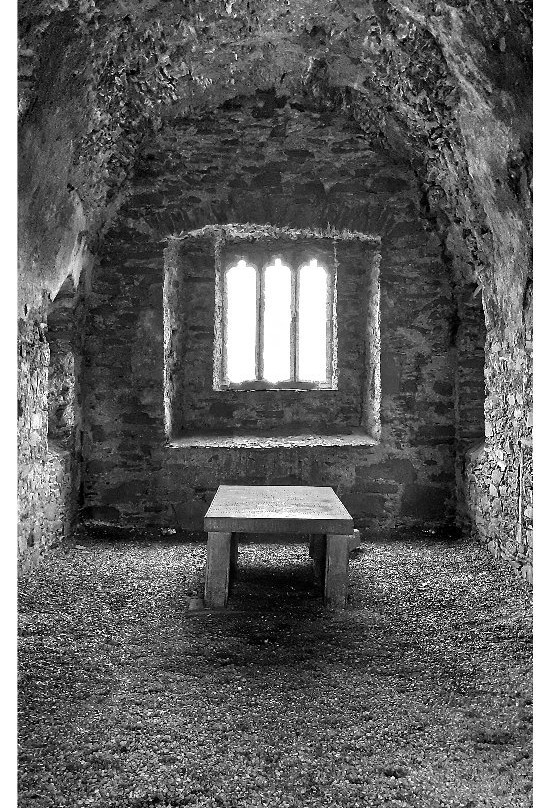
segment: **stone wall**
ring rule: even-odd
[[[508,560],[527,580],[532,581],[533,547],[532,534],[533,530],[532,387],[532,325],[528,317],[524,331],[515,342],[510,342],[497,333],[489,333],[487,340],[488,353],[486,371],[487,398],[485,403],[486,439],[483,445],[469,454],[466,468],[467,500],[477,536],[494,556]]]
[[[457,521],[463,531],[468,532],[472,527],[472,520],[465,485],[466,477],[465,472],[470,452],[478,450],[485,437],[485,417],[484,413],[485,393],[485,379],[484,375],[486,330],[485,319],[479,287],[472,284],[465,284],[454,289],[456,308],[453,326],[456,332],[455,341],[457,356],[455,378],[456,452]]]
[[[20,408],[21,464],[31,475],[21,480],[22,547],[30,540],[30,513],[45,496],[42,388],[43,360],[36,324],[46,320],[37,313],[45,291],[53,298],[69,274],[86,276],[104,227],[127,192],[129,202],[113,225],[91,301],[86,378],[88,386],[87,480],[89,507],[101,509],[111,462],[117,486],[125,469],[129,487],[147,459],[156,456],[149,507],[162,514],[167,494],[161,482],[159,380],[162,237],[215,223],[252,221],[373,231],[384,237],[387,251],[382,289],[382,445],[405,453],[423,446],[422,484],[448,486],[437,477],[445,452],[454,456],[460,522],[471,520],[490,549],[527,569],[529,560],[531,463],[529,414],[516,417],[514,411],[530,407],[530,328],[521,322],[522,299],[531,277],[531,97],[532,7],[521,0],[423,3],[415,0],[355,4],[352,13],[327,0],[295,4],[195,2],[183,9],[180,0],[142,3],[23,2],[19,17],[21,101],[19,312],[23,320]],[[478,439],[480,412],[479,360],[485,327],[469,301],[469,286],[481,288],[487,328],[487,438],[482,454],[469,455],[467,487],[464,483],[464,455]],[[413,165],[422,190],[423,207],[445,240],[457,287],[450,315],[439,304],[447,278],[438,247],[421,228],[415,182],[404,164]],[[169,115],[196,110],[197,117],[166,125],[140,163],[133,187],[127,183],[149,125],[162,127],[159,106],[173,101]],[[397,490],[372,493],[358,490],[359,498],[381,496],[397,514],[407,482],[374,480]],[[418,299],[397,298],[428,275],[425,317]],[[426,345],[410,337],[448,322],[449,334]],[[456,388],[453,448],[446,408],[448,384]],[[245,111],[237,96],[259,90],[265,102]],[[336,122],[337,112],[360,123],[362,135],[348,122]],[[428,438],[442,454],[430,465]],[[113,517],[133,512],[125,505],[108,511]],[[374,154],[370,148],[394,149],[400,156]],[[431,369],[424,380],[418,373],[428,356]],[[428,432],[410,426],[414,411]],[[282,111],[288,98],[296,99],[291,115]],[[390,325],[394,312],[397,331],[394,344]],[[369,430],[378,439],[376,417]]]
[[[77,504],[75,488],[77,472],[73,442],[66,439],[55,443],[48,440],[48,428],[50,348],[45,313],[33,312],[29,320],[20,320],[18,345],[19,363],[18,396],[18,504],[19,508],[18,553],[20,568],[24,572],[36,564],[45,551],[70,531],[76,515]],[[73,364],[61,362],[57,370],[58,381],[62,387],[61,377],[65,376],[65,386],[74,386]],[[75,433],[71,427],[71,437]]]
[[[107,237],[91,286],[84,358],[84,518],[129,524],[175,525],[175,513],[181,527],[198,529],[218,483],[281,483],[333,485],[358,524],[380,533],[402,526],[436,527],[455,523],[455,431],[454,384],[456,355],[450,323],[455,304],[439,240],[422,217],[415,175],[393,155],[373,152],[355,123],[307,110],[300,104],[269,105],[256,101],[233,102],[198,118],[176,118],[166,123],[144,151],[131,190]],[[175,233],[232,222],[329,231],[333,229],[378,234],[382,241],[380,268],[380,435],[351,445],[258,444],[245,446],[167,445],[165,434],[163,287],[165,238]],[[365,332],[371,331],[377,341],[377,329],[365,321]]]

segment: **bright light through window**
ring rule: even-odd
[[[330,315],[334,290],[332,274],[314,258],[301,265],[292,265],[278,257],[263,266],[256,267],[241,259],[225,271],[224,320],[224,342],[225,360],[223,376],[224,383],[231,385],[277,386],[288,387],[304,385],[330,387],[332,383],[331,363],[333,344]]]
[[[313,259],[306,266],[302,266],[299,271],[298,320],[298,378],[303,381],[318,382],[325,381],[327,376],[327,271]]]
[[[292,280],[290,268],[282,264],[281,259],[276,259],[273,264],[266,267],[264,277],[264,340],[263,349],[264,378],[270,382],[274,383],[291,380],[291,375],[291,301],[292,296],[291,287]]]
[[[247,265],[244,260],[240,260],[236,265],[227,270],[226,277],[226,370],[228,380],[233,383],[238,383],[255,379],[256,375],[256,322],[257,312],[256,271],[254,267]]]

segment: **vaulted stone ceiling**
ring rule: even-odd
[[[456,282],[475,280],[482,288],[488,328],[517,329],[530,274],[531,171],[531,4],[522,0],[363,0],[247,0],[25,0],[20,3],[20,182],[21,308],[38,307],[43,291],[53,297],[69,273],[77,279],[98,246],[100,235],[120,203],[141,142],[167,116],[215,108],[244,94],[263,93],[265,115],[275,106],[290,102],[315,107],[328,115],[345,112],[358,122],[375,147],[410,159],[423,191],[426,216],[434,220],[444,240]]]

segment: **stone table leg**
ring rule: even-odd
[[[230,549],[230,560],[229,583],[229,592],[231,592],[234,582],[238,576],[238,534],[232,532],[231,536]]]
[[[348,562],[349,556],[348,545],[349,539],[348,535],[328,534],[326,538],[326,555],[325,588],[324,592],[325,598],[325,605],[329,608],[345,608],[347,603],[348,581]]]
[[[205,587],[205,607],[210,608],[224,608],[227,603],[229,584],[231,560],[231,532],[208,532],[207,563]]]
[[[313,562],[314,580],[314,584],[324,588],[325,578],[326,554],[326,536],[321,534],[313,534],[310,539],[309,550],[309,554]]]

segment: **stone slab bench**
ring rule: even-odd
[[[323,580],[325,605],[330,608],[344,608],[347,602],[349,549],[358,544],[351,516],[330,487],[295,486],[232,486],[222,485],[218,489],[204,520],[204,528],[208,532],[205,604],[207,608],[224,608],[227,604],[230,587],[237,570],[238,548],[238,533],[301,533],[311,535],[310,550],[317,576]]]

